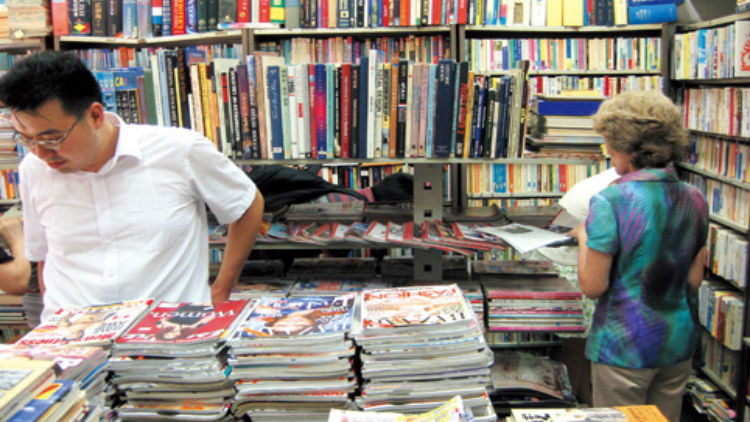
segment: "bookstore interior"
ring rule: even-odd
[[[196,131],[254,182],[266,202],[255,244],[227,301],[212,304],[133,295],[111,302],[47,309],[42,321],[39,291],[18,295],[0,291],[0,421],[505,421],[750,422],[750,314],[747,310],[750,250],[750,0],[7,0],[0,3],[0,74],[34,52],[66,50],[86,64],[101,88],[103,110],[118,114],[124,123],[178,127]],[[696,292],[684,294],[697,335],[691,370],[677,414],[652,401],[598,405],[588,355],[603,309],[583,285],[581,236],[572,236],[603,208],[593,197],[617,182],[621,152],[608,148],[596,114],[621,93],[658,91],[675,103],[687,145],[665,170],[703,194],[707,207],[705,257],[698,265]],[[19,221],[27,210],[21,203],[19,166],[29,151],[48,147],[15,131],[17,122],[9,107],[0,110],[0,266],[15,259],[3,222]],[[207,208],[208,273],[213,280],[227,254],[231,228]]]

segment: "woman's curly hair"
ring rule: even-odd
[[[604,102],[593,117],[594,128],[604,139],[611,148],[633,156],[632,163],[635,168],[664,167],[681,157],[688,143],[686,130],[683,125],[682,112],[665,95],[654,91],[642,91],[622,93]]]

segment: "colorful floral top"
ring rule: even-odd
[[[688,271],[696,255],[706,242],[708,226],[708,212],[705,198],[699,190],[678,180],[673,167],[643,169],[624,175],[621,179],[592,198],[586,225],[588,236],[587,246],[597,251],[613,255],[608,287],[597,303],[586,348],[586,356],[594,362],[626,368],[658,368],[674,364],[691,358],[699,336],[697,329],[697,296],[687,284]]]

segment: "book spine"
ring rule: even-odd
[[[219,0],[208,0],[207,5],[208,9],[207,20],[207,31],[213,31],[217,30],[218,26],[218,21],[219,17],[218,10],[219,4]]]
[[[162,0],[162,36],[168,36],[172,35],[172,18],[173,14],[172,11],[173,9],[171,0]]]
[[[360,88],[359,90],[360,78],[360,65],[352,65],[351,72],[351,89],[350,91],[352,100],[351,103],[351,121],[350,144],[350,158],[360,158],[359,141],[359,96]]]
[[[176,50],[178,80],[177,78],[181,98],[187,99],[188,95],[188,73],[187,62],[185,53],[185,49],[180,48]],[[180,107],[178,109],[180,112],[181,127],[186,128],[191,128],[190,109],[186,101],[181,101]]]
[[[296,84],[296,71],[299,66],[297,65],[288,65],[287,70],[288,108],[289,130],[290,140],[289,144],[290,158],[301,158],[299,147],[299,137],[298,132],[299,128],[298,115],[298,100],[297,98],[298,94]],[[286,151],[286,144],[285,146],[285,153]]]
[[[151,0],[151,32],[153,36],[157,37],[162,36],[163,22],[163,0]]]
[[[261,130],[259,109],[261,101],[258,96],[256,67],[255,64],[255,57],[250,56],[246,65],[246,70],[248,77],[248,87],[249,113],[250,147],[250,151],[246,152],[240,148],[244,156],[255,158],[261,158],[260,150],[261,146],[260,130]]]
[[[297,131],[299,147],[299,158],[309,158],[310,150],[310,130],[309,126],[310,122],[309,113],[310,115],[309,99],[308,68],[306,64],[299,64],[295,70],[295,90],[297,102],[297,115],[298,129]]]
[[[237,68],[237,87],[239,114],[240,142],[242,154],[246,157],[253,157],[253,152],[251,132],[251,117],[250,90],[248,68],[247,64],[240,64]]]
[[[123,37],[130,38],[135,38],[138,36],[137,31],[137,0],[122,0],[122,31]]]
[[[241,23],[246,23],[250,22],[250,0],[237,0],[236,4],[236,8],[233,14],[225,16],[225,18],[232,17],[231,23],[235,21],[234,17],[236,16],[236,22]],[[222,0],[227,8],[235,5],[235,2],[231,0]]]
[[[239,76],[237,70],[234,68],[229,68],[228,81],[230,96],[230,103],[232,127],[233,128],[231,140],[233,144],[233,150],[245,158],[257,158],[250,155],[246,155],[242,147],[242,125],[243,125],[241,113],[239,87]],[[239,69],[240,65],[236,68]]]
[[[368,158],[368,117],[369,73],[369,59],[366,55],[360,58],[359,72],[358,115],[358,142],[359,158]]]
[[[68,0],[51,0],[51,6],[50,4],[51,11],[53,35],[57,36],[60,35],[68,35],[70,32],[70,22],[68,8]]]
[[[315,98],[314,102],[315,108],[315,133],[317,157],[322,159],[327,158],[327,134],[326,130],[327,122],[327,87],[326,66],[322,63],[316,63],[314,67],[315,76],[314,81],[315,86],[314,90],[315,94]]]
[[[87,0],[68,0],[68,14],[70,34],[73,35],[87,35],[91,33],[91,11],[90,2]]]
[[[280,92],[281,112],[283,156],[286,160],[292,158],[291,134],[289,114],[290,104],[290,100],[288,71],[286,65],[281,65],[279,68],[279,84]]]
[[[437,72],[438,83],[437,88],[436,121],[434,146],[435,150],[435,157],[449,157],[451,152],[450,150],[452,134],[451,134],[454,85],[453,65],[452,61],[443,59],[439,61]]]
[[[107,0],[91,0],[91,35],[96,36],[106,36],[106,24],[107,14],[106,10]]]
[[[352,63],[343,63],[341,66],[341,81],[340,85],[341,89],[341,104],[340,109],[341,115],[340,119],[341,145],[341,149],[340,156],[343,158],[350,158],[351,118],[351,110],[352,98],[351,94],[352,86]]]
[[[172,0],[172,20],[171,35],[183,35],[187,33],[187,7],[186,0]]]
[[[466,129],[466,120],[468,92],[468,62],[463,62],[459,63],[458,70],[458,96],[456,101],[458,106],[457,111],[455,139],[454,137],[455,149],[455,156],[459,157],[463,157],[464,141]]]
[[[136,0],[136,10],[137,16],[136,20],[137,36],[141,38],[149,38],[153,36],[152,27],[152,5],[151,0]]]
[[[334,158],[334,146],[335,142],[334,138],[335,126],[335,108],[334,89],[335,91],[334,77],[335,71],[333,63],[325,63],[326,87],[326,125],[325,129],[326,133],[326,145],[327,149],[326,154],[326,158]]]
[[[398,87],[397,122],[397,132],[396,155],[397,157],[401,158],[405,157],[406,147],[407,104],[408,98],[408,72],[409,62],[405,60],[400,60],[398,67],[399,74]]]
[[[206,32],[208,27],[207,25],[208,13],[208,0],[186,0],[186,32],[191,33]]]
[[[267,91],[269,106],[269,113],[271,124],[271,140],[273,159],[284,159],[283,142],[282,114],[280,94],[280,67],[275,65],[268,66],[267,73]]]
[[[169,121],[171,126],[179,126],[177,108],[179,105],[177,104],[176,91],[177,88],[173,70],[176,68],[176,60],[174,54],[165,54],[164,58],[165,60],[167,96],[169,107]]]

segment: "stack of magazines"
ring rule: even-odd
[[[574,332],[584,331],[584,325],[581,292],[566,279],[559,277],[514,277],[500,278],[482,276],[480,280],[485,289],[488,302],[488,325],[490,331]]]
[[[109,366],[114,375],[112,381],[126,402],[117,410],[121,419],[126,421],[152,419],[168,413],[171,420],[178,421],[182,420],[223,421],[232,419],[229,409],[234,392],[233,382],[228,378],[229,368],[226,363],[226,350],[225,339],[245,313],[251,310],[251,301],[231,301],[214,304],[161,302],[140,321],[116,341]]]
[[[249,415],[254,422],[271,421],[326,421],[330,408],[349,409],[354,407],[350,397],[357,384],[352,364],[355,348],[349,336],[354,315],[356,295],[351,294],[332,296],[316,296],[285,298],[266,297],[261,299],[250,314],[238,324],[229,341],[231,348],[230,363],[233,368],[231,377],[237,384],[233,412],[238,417]]]
[[[477,421],[494,421],[496,417],[486,394],[486,388],[490,383],[490,373],[493,357],[485,342],[477,318],[456,284],[439,286],[417,286],[364,291],[361,315],[361,331],[355,339],[362,347],[361,355],[363,384],[361,397],[357,397],[358,405],[365,410],[417,413],[432,409],[457,395],[461,396],[466,406],[471,408]]]

